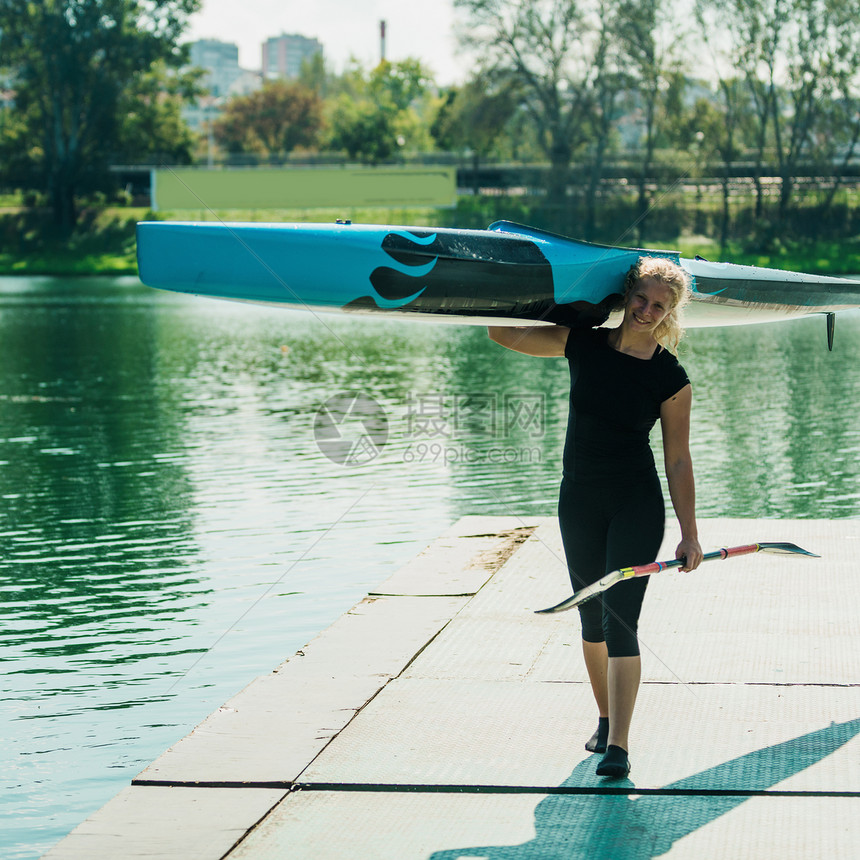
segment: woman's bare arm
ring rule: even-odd
[[[557,357],[564,356],[567,339],[570,329],[563,326],[546,326],[542,325],[523,327],[494,326],[488,327],[488,333],[490,338],[497,343],[511,350],[538,357]]]
[[[666,475],[671,499],[681,530],[681,540],[676,551],[676,558],[684,557],[688,560],[683,570],[694,570],[702,562],[702,552],[698,537],[695,509],[695,485],[689,444],[690,417],[692,401],[692,390],[689,383],[673,396],[662,403],[660,413]]]

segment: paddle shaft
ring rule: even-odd
[[[624,579],[648,575],[671,568],[681,567],[686,563],[686,559],[680,558],[620,569],[612,572],[596,582],[581,589],[558,605],[535,611],[539,614],[560,612],[577,606],[591,599]],[[796,554],[817,557],[814,553],[809,552],[792,543],[758,543],[719,549],[703,555],[703,561],[729,558],[763,551],[787,554]]]
[[[682,558],[665,561],[657,561],[649,564],[623,568],[620,571],[625,579],[632,577],[648,575],[668,569],[684,566],[686,559]],[[728,558],[757,552],[761,547],[760,543],[720,549],[704,554],[702,560],[705,561]]]

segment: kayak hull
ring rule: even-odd
[[[156,288],[204,296],[323,312],[395,314],[415,319],[485,325],[538,323],[589,326],[605,322],[619,299],[625,273],[641,255],[669,257],[692,275],[693,301],[684,316],[686,326],[729,325],[771,321],[860,307],[860,281],[682,258],[674,251],[620,248],[573,240],[507,222],[496,222],[487,231],[348,224],[277,224],[196,222],[142,222],[137,225],[138,265],[142,282]]]

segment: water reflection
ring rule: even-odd
[[[695,380],[696,394],[694,420],[695,452],[702,480],[701,505],[702,514],[771,517],[837,517],[857,515],[860,487],[857,452],[860,432],[852,412],[860,396],[860,381],[856,372],[859,351],[860,317],[848,313],[841,318],[841,336],[832,354],[821,348],[825,341],[823,322],[815,318],[790,324],[695,332],[689,342],[689,357],[685,360]]]
[[[0,372],[0,528],[4,539],[0,586],[4,622],[0,635],[6,660],[2,699],[5,747],[2,800],[4,857],[35,857],[110,796],[150,759],[257,674],[266,672],[357,600],[366,590],[434,537],[451,519],[444,482],[434,477],[422,486],[402,487],[402,475],[385,466],[370,475],[350,475],[320,456],[309,425],[322,396],[362,380],[387,401],[401,397],[416,359],[429,345],[406,333],[380,339],[379,330],[344,327],[340,335],[314,319],[158,294],[132,282],[4,280],[0,286],[0,334],[7,353]],[[382,359],[400,339],[402,361]],[[367,367],[381,367],[378,381]]]
[[[2,645],[6,661],[2,697],[4,769],[0,805],[4,857],[34,857],[120,789],[140,768],[256,675],[269,671],[463,514],[549,515],[554,512],[566,415],[567,370],[564,362],[522,357],[491,344],[482,329],[282,312],[157,293],[129,280],[0,279],[0,497]],[[694,448],[702,515],[809,517],[857,516],[859,508],[856,413],[860,402],[856,373],[860,316],[842,316],[833,355],[826,352],[823,321],[692,333],[684,359],[695,383]],[[346,468],[324,458],[313,439],[313,417],[324,399],[353,389],[375,398],[389,419],[392,436],[380,455],[361,467]]]
[[[860,357],[860,315],[852,313],[840,316],[840,338],[833,353],[827,352],[823,320],[811,319],[785,324],[691,331],[680,356],[693,381],[695,396],[691,445],[699,483],[700,516],[777,517],[787,518],[856,516],[860,507],[860,432],[853,411],[860,398],[860,376],[854,370]],[[495,431],[461,422],[433,439],[439,449],[450,451],[447,461],[458,513],[472,513],[475,506],[492,513],[553,512],[567,412],[567,363],[518,355],[489,343],[482,329],[459,329],[457,337],[443,342],[445,361],[438,363],[439,379],[428,379],[417,395],[444,391],[449,406],[476,393],[493,398],[497,409],[503,410],[506,403],[536,396],[542,400],[540,422],[509,423],[504,414],[496,415]],[[501,448],[502,459],[494,462],[486,453]],[[661,443],[657,429],[653,440],[659,461]]]

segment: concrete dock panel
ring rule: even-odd
[[[144,770],[133,782],[176,784],[214,783],[219,784],[290,784],[309,762],[393,676],[399,674],[464,604],[467,598],[367,598],[271,675],[260,677]]]
[[[758,553],[725,561],[710,561],[691,574],[669,571],[652,576],[639,628],[645,680],[727,683],[814,683],[851,684],[860,676],[860,612],[860,577],[847,575],[854,550],[860,547],[860,523],[852,521],[839,527],[827,522],[817,531],[806,521],[706,521],[702,531],[711,539],[708,550],[749,540],[751,534],[762,540],[788,537],[814,544],[826,557],[817,559]],[[556,522],[542,525],[441,634],[431,651],[410,667],[406,676],[510,679],[527,676],[537,680],[587,680],[581,656],[578,611],[536,617],[532,610],[555,603],[571,592]],[[671,559],[679,535],[670,529],[660,556]]]
[[[284,790],[245,789],[141,788],[128,787],[72,832],[72,834],[44,855],[44,860],[93,860],[97,858],[159,858],[163,860],[210,860],[222,857],[286,795]]]
[[[345,729],[301,776],[299,783],[387,785],[516,786],[538,789],[569,785],[571,766],[580,777],[577,788],[604,787],[608,781],[593,774],[597,759],[583,749],[596,723],[596,713],[587,684],[450,681],[400,679],[392,683]],[[773,687],[746,685],[646,685],[640,694],[631,742],[633,770],[626,788],[655,790],[673,786],[706,791],[766,791],[773,790],[860,792],[860,694],[858,688]]]
[[[230,860],[270,860],[299,857],[303,860],[352,860],[359,857],[375,860],[429,860],[444,852],[440,857],[475,858],[492,856],[485,853],[473,853],[467,846],[528,844],[535,839],[535,809],[544,798],[540,795],[409,794],[351,792],[299,791],[291,794],[262,825],[229,855]]]
[[[854,859],[860,839],[856,798],[786,797],[716,797],[588,794],[578,795],[401,794],[337,792],[300,792],[291,795],[229,856],[231,860],[281,860],[286,857],[308,860],[353,860],[359,856],[379,860],[649,860],[657,857],[678,860],[821,858]]]
[[[511,518],[493,518],[470,516],[461,519],[421,553],[372,591],[370,595],[473,595],[481,589],[501,565],[519,546],[537,526],[540,521]]]

